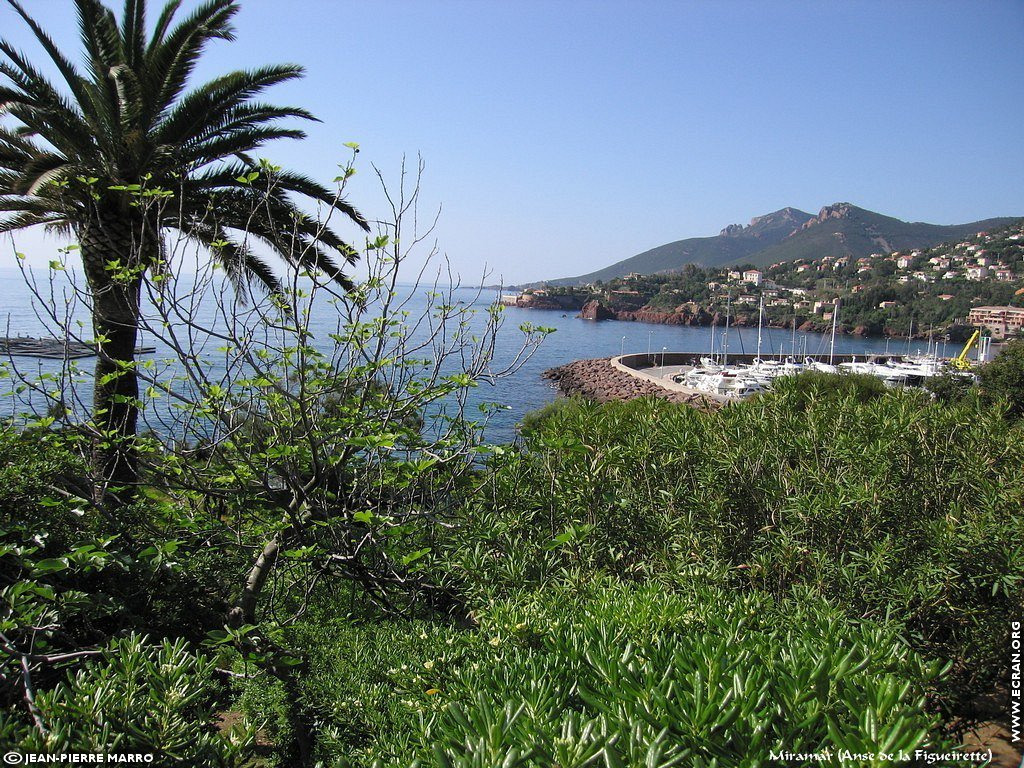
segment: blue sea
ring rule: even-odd
[[[467,406],[475,411],[483,403],[496,404],[484,430],[488,442],[508,442],[514,439],[517,426],[528,412],[542,407],[557,397],[556,387],[542,376],[543,371],[578,359],[607,357],[625,353],[693,352],[702,354],[721,349],[725,341],[721,327],[713,334],[710,328],[669,326],[617,321],[588,321],[576,318],[573,312],[503,308],[501,329],[497,333],[491,370],[501,371],[518,358],[524,337],[520,327],[525,323],[554,329],[513,375],[479,383],[466,397]],[[84,338],[89,338],[88,316],[61,274],[51,284],[43,269],[35,297],[18,269],[0,270],[0,336],[44,336],[55,325],[46,308],[54,309],[79,327]],[[830,336],[773,329],[762,330],[762,356],[829,354]],[[904,341],[838,336],[835,343],[836,353],[894,352],[923,351],[924,343],[916,342],[911,350]],[[489,289],[456,288],[450,298],[461,306],[479,310],[468,319],[472,330],[482,331],[489,306],[497,299],[497,292]],[[319,340],[327,340],[338,325],[338,310],[326,301],[314,311],[311,327]],[[13,364],[25,375],[59,374],[60,362],[18,356],[3,363],[9,368]],[[730,329],[727,342],[729,352],[755,352],[757,344],[757,329]],[[428,307],[427,290],[402,285],[397,290],[407,301],[404,308],[413,320]],[[14,383],[7,379],[5,400],[0,401],[0,414],[23,412],[30,400],[26,395],[11,397]],[[158,347],[152,358],[167,359],[169,350],[160,340],[143,334],[141,344]],[[83,369],[91,370],[91,359],[79,361]],[[89,393],[79,391],[81,402],[88,403]]]

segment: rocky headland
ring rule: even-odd
[[[507,306],[512,306],[525,309],[534,309],[558,311],[579,311],[584,304],[583,298],[571,295],[553,295],[524,293],[516,296],[514,302],[510,299],[502,302]]]
[[[645,306],[638,309],[618,309],[607,305],[599,300],[592,300],[585,303],[578,317],[591,320],[612,320],[642,322],[657,324],[685,326],[699,326],[710,325],[718,320],[718,315],[691,304],[682,305],[670,311]]]

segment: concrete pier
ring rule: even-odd
[[[673,381],[673,377],[700,365],[700,358],[708,354],[701,352],[667,352],[663,353],[625,354],[617,357],[576,361],[544,372],[545,377],[554,380],[564,395],[579,395],[601,402],[612,400],[629,400],[637,397],[652,396],[705,408],[715,408],[733,400],[725,396],[692,388]],[[891,360],[903,359],[901,355],[867,354],[844,354],[833,354],[831,360],[834,365],[857,361],[883,364]],[[754,362],[756,355],[737,353],[728,355],[728,365],[748,365]],[[829,362],[829,357],[825,355],[813,358],[821,362]],[[762,356],[766,360],[777,360],[776,356]]]

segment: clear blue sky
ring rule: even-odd
[[[948,224],[1024,213],[1024,4],[1023,0],[784,2],[753,1],[395,0],[247,0],[236,20],[237,42],[213,45],[197,77],[210,77],[228,68],[293,61],[307,67],[306,79],[270,91],[269,101],[307,107],[324,122],[309,126],[309,140],[275,145],[265,155],[329,183],[345,156],[344,141],[358,141],[363,149],[349,198],[371,218],[386,213],[369,163],[394,182],[402,155],[424,158],[423,212],[444,206],[435,239],[465,280],[474,282],[489,264],[493,282],[513,283],[585,273],[672,240],[716,234],[724,226],[790,205],[814,213],[823,205],[842,200],[906,220]],[[71,0],[25,0],[68,51],[78,48]],[[32,52],[36,50],[10,8],[1,7],[1,34]],[[21,235],[19,249],[45,247]]]

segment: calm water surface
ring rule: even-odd
[[[555,329],[526,363],[511,377],[480,385],[471,392],[468,401],[471,409],[483,403],[498,403],[502,408],[490,417],[485,437],[494,443],[513,440],[516,426],[526,414],[548,403],[558,395],[554,385],[541,377],[544,370],[578,359],[604,357],[633,352],[657,353],[663,351],[706,353],[712,348],[712,329],[611,321],[597,322],[582,320],[567,312],[505,308],[502,328],[498,334],[493,367],[501,370],[517,355],[523,340],[521,324],[541,325]],[[38,304],[17,270],[0,270],[0,325],[0,335],[43,335],[46,326]],[[809,355],[828,355],[830,339],[827,335],[765,329],[762,333],[762,355],[786,354]],[[839,336],[834,351],[850,353],[881,352],[888,350],[885,339],[865,339]],[[486,290],[478,297],[476,289],[457,289],[453,298],[481,309],[472,322],[483,328],[485,309],[497,294]],[[754,353],[757,343],[757,329],[730,329],[728,351]],[[337,311],[325,303],[314,317],[314,331],[325,340],[337,322]],[[57,371],[58,363],[27,358],[15,358],[18,368],[29,373]],[[51,303],[63,312],[68,309],[70,293],[57,284]],[[426,307],[426,298],[417,292],[407,307],[414,316]],[[0,407],[7,415],[17,408],[8,397]],[[906,352],[906,343],[892,341],[890,351]],[[72,307],[71,313],[89,326],[81,308]],[[718,329],[714,348],[722,347],[722,329]],[[157,357],[168,352],[158,344]],[[143,338],[143,343],[153,345],[155,340]],[[84,360],[83,367],[91,368],[90,360]],[[915,341],[914,352],[922,345]]]

